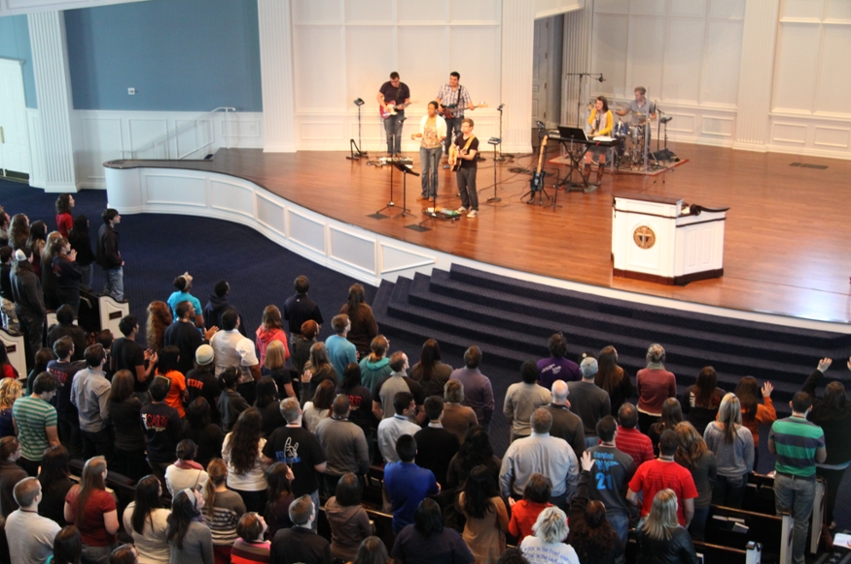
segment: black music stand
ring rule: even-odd
[[[381,212],[390,208],[396,208],[393,195],[394,194],[393,171],[394,167],[390,165],[389,169],[390,179],[390,195],[389,200],[386,206],[378,210],[373,214],[368,215],[368,217],[379,220],[386,219],[390,217],[390,216],[382,214]],[[388,159],[388,164],[396,164],[395,159],[390,158],[392,159]]]
[[[406,185],[407,175],[420,176],[420,174],[414,171],[406,164],[398,160],[393,162],[393,166],[403,173],[403,202],[401,212],[394,217],[404,217],[406,216],[417,217],[414,213],[413,215],[406,206],[406,198],[407,194]]]

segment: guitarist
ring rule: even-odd
[[[450,73],[449,83],[444,84],[440,89],[436,97],[438,105],[438,112],[442,114],[446,121],[447,127],[446,150],[447,155],[452,141],[458,134],[461,130],[461,123],[464,117],[464,113],[465,109],[474,110],[475,106],[472,102],[471,96],[465,87],[459,84],[460,76],[458,72],[454,71]]]
[[[450,161],[457,161],[458,165],[456,175],[462,205],[456,212],[461,213],[467,213],[467,218],[475,218],[478,213],[478,195],[476,187],[477,164],[476,157],[480,143],[473,133],[474,123],[472,119],[464,118],[461,124],[461,134],[456,137],[450,150]]]
[[[384,124],[387,141],[388,155],[397,156],[401,153],[401,145],[402,125],[405,118],[404,107],[410,103],[410,91],[407,85],[401,82],[399,73],[394,71],[390,75],[390,80],[381,86],[377,98],[383,114],[387,111],[391,114],[384,119]]]

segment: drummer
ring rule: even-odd
[[[632,114],[631,125],[643,125],[646,121],[648,116],[654,119],[656,118],[656,107],[655,103],[646,99],[646,88],[639,86],[634,89],[634,100],[630,102],[629,106],[625,109],[616,111],[617,115],[624,116],[628,114]]]
[[[590,128],[589,137],[610,136],[612,132],[613,122],[612,112],[609,110],[607,100],[605,96],[598,96],[592,109],[588,121]],[[603,170],[606,162],[606,154],[610,148],[591,145],[585,154],[585,163],[589,166],[588,171],[588,176],[590,176],[590,166],[595,161],[599,162],[597,169],[596,180],[590,183],[599,186],[601,182]]]

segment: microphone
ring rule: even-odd
[[[599,82],[601,83],[606,81],[605,77],[604,79],[602,72],[600,76],[598,79]]]
[[[497,110],[499,111],[502,111],[504,106],[504,103],[502,103],[498,106]]]
[[[537,127],[540,129],[544,129],[546,126],[542,121],[538,120],[536,123]]]

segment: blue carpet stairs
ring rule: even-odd
[[[851,335],[807,330],[655,307],[546,286],[495,275],[455,264],[449,271],[434,270],[431,276],[418,274],[412,279],[400,278],[394,283],[383,281],[373,303],[377,320],[386,336],[420,343],[429,338],[437,338],[444,352],[459,356],[471,344],[480,345],[487,361],[498,363],[518,375],[520,362],[548,356],[546,342],[551,334],[561,331],[569,342],[569,358],[574,358],[584,351],[596,352],[607,345],[614,345],[619,354],[619,362],[632,376],[645,365],[645,353],[649,343],[658,342],[665,347],[667,355],[666,367],[676,374],[680,393],[693,384],[700,369],[710,364],[718,372],[720,388],[732,392],[741,376],[752,375],[760,381],[769,380],[775,387],[773,398],[779,414],[789,413],[788,402],[822,357],[834,358],[836,364],[827,374],[827,379],[851,376],[844,364],[851,346]],[[501,388],[509,383],[495,382],[495,387]]]

